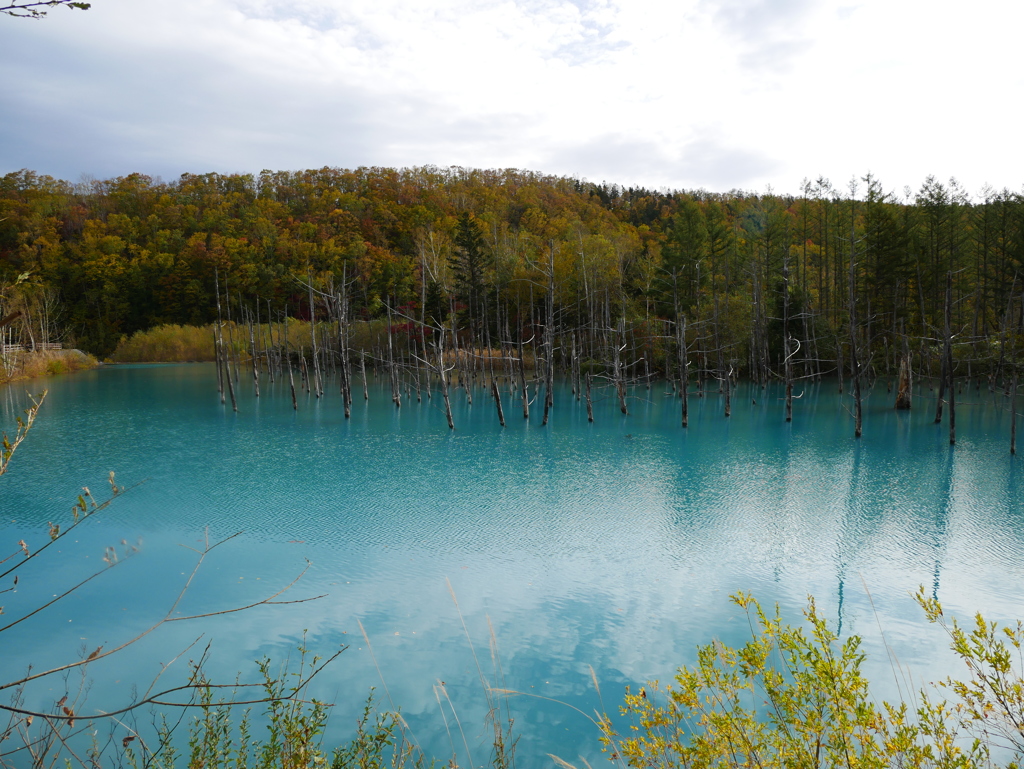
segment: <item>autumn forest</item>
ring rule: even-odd
[[[74,184],[23,170],[0,178],[0,311],[23,313],[6,331],[8,341],[64,340],[98,356],[109,356],[125,336],[163,324],[205,325],[226,314],[242,320],[386,321],[398,345],[424,351],[446,333],[456,349],[533,351],[534,360],[639,378],[656,374],[789,379],[846,373],[871,377],[897,373],[902,360],[916,371],[936,375],[950,364],[959,376],[1005,377],[1014,370],[1024,331],[1024,195],[991,189],[974,198],[955,182],[926,179],[919,189],[896,196],[870,176],[838,188],[825,179],[805,182],[799,195],[650,191],[520,171],[425,167],[332,169],[238,175],[186,175],[170,183],[140,175]]]

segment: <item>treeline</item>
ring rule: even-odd
[[[817,376],[842,370],[859,375],[892,374],[908,355],[915,370],[938,373],[947,340],[963,373],[999,376],[1015,361],[1024,330],[1024,196],[990,189],[975,200],[956,183],[927,178],[918,191],[898,198],[871,176],[840,191],[824,179],[805,183],[800,195],[649,191],[520,171],[425,168],[325,169],[252,175],[187,174],[170,183],[141,175],[75,184],[25,171],[4,175],[0,184],[0,310],[23,312],[6,333],[50,337],[64,332],[87,351],[108,356],[124,336],[163,324],[203,325],[217,320],[219,294],[222,314],[256,315],[262,320],[326,318],[334,305],[351,321],[390,317],[399,333],[423,335],[427,329],[449,329],[456,347],[547,346],[552,356],[577,357],[611,367],[614,358],[635,375],[676,372],[692,360],[699,377],[742,373],[759,380],[774,376]]]

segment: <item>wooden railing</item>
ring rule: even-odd
[[[38,343],[34,346],[36,351],[49,350],[60,350],[64,348],[61,343]],[[4,355],[12,352],[21,352],[26,350],[25,346],[21,344],[4,344],[1,351]]]

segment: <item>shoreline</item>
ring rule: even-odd
[[[103,365],[95,357],[77,349],[65,349],[63,350],[47,350],[35,352],[22,352],[10,353],[3,357],[3,365],[0,369],[0,386],[42,377],[55,376],[93,369]]]

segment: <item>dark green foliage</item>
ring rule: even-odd
[[[489,265],[487,250],[477,221],[467,212],[463,212],[458,219],[453,239],[454,247],[448,263],[455,278],[456,297],[466,308],[466,313],[473,323],[483,315],[483,302],[486,290],[486,271]]]

